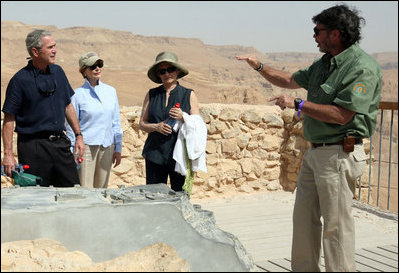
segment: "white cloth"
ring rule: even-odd
[[[187,175],[187,166],[185,154],[185,150],[184,139],[186,142],[187,151],[189,160],[191,160],[192,171],[196,171],[200,170],[207,173],[206,160],[206,150],[207,132],[207,128],[205,124],[200,115],[190,115],[184,112],[183,111],[183,115],[184,123],[179,123],[180,129],[179,127],[178,137],[174,149],[173,153],[173,157],[176,162],[175,171],[185,176]]]

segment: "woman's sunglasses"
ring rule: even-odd
[[[166,74],[167,71],[169,74],[175,72],[177,68],[173,66],[171,66],[165,69],[160,69],[157,71],[159,75],[163,75]]]
[[[92,70],[95,70],[97,67],[102,68],[103,66],[103,61],[101,60],[97,61],[96,63],[89,67],[91,71]]]

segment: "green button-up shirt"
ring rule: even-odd
[[[350,135],[358,137],[367,138],[371,136],[375,130],[381,92],[382,82],[382,74],[381,69],[374,59],[362,50],[357,43],[355,44],[334,57],[328,54],[317,60],[310,67],[298,71],[293,74],[294,79],[300,86],[308,91],[307,100],[314,103],[326,105],[337,105],[352,111],[356,112],[352,120],[344,125],[335,124],[321,121],[305,115],[303,125],[305,139],[313,143],[334,142],[342,140],[346,135]]]

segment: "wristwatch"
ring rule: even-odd
[[[298,111],[299,110],[299,106],[302,101],[302,99],[298,98],[297,97],[294,101],[295,105],[295,111]]]
[[[78,135],[83,136],[81,131],[80,131],[76,133],[75,132],[75,137],[80,136]]]
[[[263,63],[260,63],[259,67],[253,69],[259,72],[263,69]]]

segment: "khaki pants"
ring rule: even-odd
[[[105,148],[100,145],[85,145],[85,152],[83,156],[83,161],[80,168],[78,172],[81,186],[88,188],[105,188],[108,186],[108,182],[112,165],[112,160],[114,152],[115,144]]]
[[[356,271],[355,264],[355,236],[354,221],[352,213],[352,203],[356,181],[362,174],[365,168],[367,158],[362,144],[355,146],[355,150],[347,155],[340,144],[309,149],[304,156],[300,173],[298,177],[296,197],[293,215],[293,232],[291,266],[293,271],[319,272],[321,242],[322,238],[326,272],[339,271]],[[323,217],[323,226],[320,218]]]

